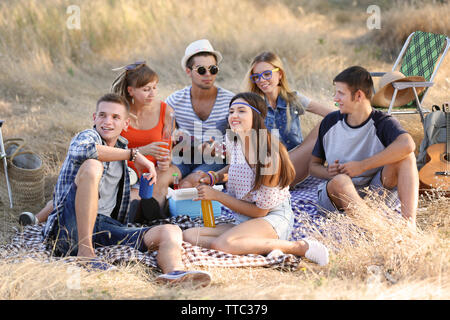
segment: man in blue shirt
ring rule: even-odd
[[[338,104],[340,110],[328,114],[321,122],[317,141],[313,150],[310,165],[311,174],[329,181],[319,187],[319,205],[327,210],[332,211],[337,209],[342,210],[351,215],[356,209],[363,210],[367,207],[362,198],[364,194],[362,189],[369,186],[374,189],[383,188],[394,191],[397,187],[402,216],[410,222],[411,226],[415,227],[418,202],[418,189],[419,183],[415,157],[414,153],[415,145],[411,136],[404,130],[396,119],[385,113],[373,109],[370,102],[373,84],[370,73],[362,67],[354,66],[343,71],[334,78],[335,90],[334,101]],[[324,166],[325,160],[329,166]]]
[[[129,126],[129,104],[123,97],[113,94],[108,94],[98,99],[96,111],[93,116],[95,128],[85,130],[79,133],[72,139],[54,191],[53,210],[49,216],[43,232],[46,239],[53,243],[54,252],[59,255],[74,255],[87,259],[86,266],[106,270],[112,267],[96,258],[94,247],[122,244],[133,247],[143,252],[158,248],[158,263],[165,274],[158,277],[158,281],[169,282],[192,281],[200,285],[207,285],[210,281],[210,275],[202,271],[183,271],[184,267],[181,259],[182,245],[182,231],[177,225],[164,225],[142,228],[127,228],[130,185],[127,164],[127,160],[133,161],[139,173],[149,171],[150,184],[155,183],[157,178],[154,164],[135,149],[127,149],[127,140],[120,136],[121,132]]]

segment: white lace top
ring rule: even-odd
[[[281,189],[278,187],[269,187],[262,185],[258,190],[250,192],[253,187],[255,178],[255,170],[249,166],[242,151],[241,144],[240,142],[231,142],[226,139],[226,148],[230,151],[231,157],[230,165],[228,173],[227,193],[238,199],[254,203],[261,209],[270,209],[275,207],[282,203],[286,198],[290,196],[289,187]]]

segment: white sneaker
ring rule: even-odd
[[[313,239],[307,238],[308,239],[303,239],[309,246],[309,247],[305,254],[305,257],[310,260],[320,265],[320,266],[324,266],[328,264],[329,260],[329,255],[328,250],[325,245],[318,241]]]
[[[211,276],[208,272],[204,271],[199,271],[192,270],[188,271],[175,271],[165,274],[158,276],[156,281],[160,283],[171,284],[191,284],[195,287],[205,287],[209,285],[211,281]]]

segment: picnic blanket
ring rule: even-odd
[[[293,270],[297,269],[302,259],[290,254],[284,254],[274,257],[253,254],[243,255],[234,255],[215,250],[199,247],[183,242],[184,251],[182,258],[186,267],[200,266],[237,267],[266,267]],[[322,180],[313,177],[309,177],[297,186],[291,193],[292,208],[295,214],[295,221],[290,240],[296,240],[320,234],[329,237],[334,230],[327,230],[328,219],[317,210],[317,188]],[[60,258],[52,256],[51,251],[43,242],[42,231],[44,224],[31,226],[27,226],[22,230],[18,230],[12,239],[11,243],[0,246],[0,258],[13,262],[17,262],[27,258],[38,259],[50,262],[60,259],[70,262],[76,258]],[[95,248],[97,255],[114,264],[138,262],[159,270],[156,259],[157,251],[143,253],[133,248],[122,245]],[[155,224],[162,224],[167,223],[176,224],[183,230],[197,226],[202,226],[202,218],[198,217],[193,219],[188,216],[183,215],[156,221]],[[233,222],[233,218],[231,212],[228,208],[222,207],[222,213],[216,220],[216,224]]]

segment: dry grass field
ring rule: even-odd
[[[331,105],[333,92],[332,78],[349,65],[361,65],[372,71],[388,71],[405,40],[411,31],[422,30],[450,35],[449,6],[447,1],[343,1],[191,0],[184,1],[166,0],[97,0],[2,0],[0,6],[0,119],[5,120],[2,130],[4,138],[20,137],[25,139],[29,147],[39,153],[45,161],[45,197],[49,200],[70,140],[75,133],[90,126],[96,99],[107,91],[116,75],[111,69],[134,61],[143,59],[159,73],[160,99],[189,83],[179,64],[187,43],[207,37],[224,56],[217,84],[237,93],[240,89],[250,60],[262,50],[273,50],[283,58],[291,86],[318,101]],[[417,233],[412,233],[398,220],[386,220],[371,212],[361,212],[355,223],[370,228],[372,232],[332,252],[329,266],[322,267],[306,262],[296,271],[284,271],[261,268],[205,268],[213,274],[212,285],[204,289],[169,288],[153,283],[157,273],[140,265],[124,266],[114,273],[88,273],[83,271],[79,289],[67,288],[71,276],[65,265],[31,260],[13,264],[0,260],[0,299],[321,299],[450,299],[450,200],[436,193],[420,197]],[[448,55],[425,102],[425,107],[450,101],[450,58]],[[0,244],[7,244],[16,229],[18,211],[8,209],[6,203],[0,203]],[[423,136],[419,116],[398,116],[399,120],[413,136],[418,149]],[[381,13],[381,29],[368,30],[366,23],[369,15],[366,10],[370,4],[380,5]],[[80,29],[67,28],[69,5],[80,7]],[[303,130],[308,131],[320,119],[306,115],[302,120]],[[41,208],[38,204],[29,210],[36,212]],[[326,243],[333,245],[329,239],[322,239]]]

